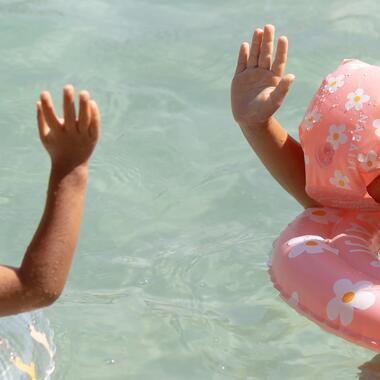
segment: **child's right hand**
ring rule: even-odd
[[[285,67],[287,58],[288,42],[285,36],[279,37],[274,61],[272,64],[272,55],[275,26],[269,25],[265,25],[264,30],[258,29],[254,32],[251,48],[248,43],[243,43],[240,48],[238,62],[231,88],[231,100],[233,116],[240,126],[246,128],[253,128],[267,123],[269,119],[281,105],[295,77],[290,74],[284,76]]]
[[[63,96],[63,103],[64,119],[59,119],[56,115],[50,94],[46,91],[41,93],[40,100],[37,104],[37,115],[40,139],[42,143],[50,155],[53,167],[57,168],[66,172],[80,166],[86,166],[99,138],[100,128],[100,116],[98,108],[95,102],[91,100],[88,92],[82,91],[79,96],[79,113],[78,118],[75,113],[74,90],[70,85],[64,87]]]

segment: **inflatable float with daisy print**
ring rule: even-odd
[[[343,61],[336,71],[326,77],[313,99],[299,128],[301,144],[305,155],[306,193],[324,207],[306,209],[284,230],[273,245],[273,254],[269,271],[274,285],[289,305],[325,329],[352,342],[380,353],[380,262],[378,255],[380,248],[380,205],[367,193],[367,186],[380,175],[380,93],[378,84],[380,80],[380,67],[369,65],[357,60],[351,59]]]

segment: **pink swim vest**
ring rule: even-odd
[[[380,173],[380,67],[366,64],[360,61],[351,59],[343,61],[337,69],[325,78],[312,100],[299,129],[300,140],[305,154],[306,192],[323,206],[380,210],[380,204],[376,203],[368,194],[366,188]]]
[[[380,206],[368,194],[366,188],[380,173],[380,67],[369,65],[357,60],[344,60],[336,71],[326,77],[313,99],[300,126],[300,139],[305,154],[306,192],[325,207],[307,209],[288,226],[274,243],[272,261],[269,271],[274,285],[288,304],[326,330],[364,347],[380,352],[380,261],[377,255],[380,249]]]

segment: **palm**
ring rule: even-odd
[[[58,165],[72,168],[87,162],[93,152],[99,136],[100,124],[100,118],[98,109],[95,102],[91,101],[90,96],[86,91],[81,92],[79,97],[80,101],[79,114],[77,118],[76,114],[74,100],[74,88],[70,85],[64,88],[63,103],[64,119],[59,119],[55,113],[51,97],[48,92],[43,92],[38,103],[37,108],[38,123],[40,138],[42,143],[48,152],[53,163]]]
[[[259,124],[268,120],[280,106],[293,79],[292,76],[283,77],[284,70],[286,62],[287,46],[287,42],[286,38],[279,38],[275,60],[271,66],[271,57],[273,41],[273,34],[269,32],[264,33],[264,39],[256,30],[253,40],[251,51],[249,53],[249,47],[243,44],[239,56],[238,66],[232,82],[231,93],[232,109],[235,119],[240,123],[247,125]]]
[[[274,75],[271,71],[257,68],[244,71],[237,79],[236,82],[238,96],[240,99],[236,102],[236,106],[241,109],[238,110],[249,118],[257,118],[260,123],[268,119],[276,110],[271,98],[271,94],[279,82],[281,78]]]

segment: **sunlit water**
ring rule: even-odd
[[[240,41],[249,40],[252,29],[269,21],[277,25],[279,33],[288,35],[290,42],[288,71],[296,74],[297,80],[279,115],[280,120],[294,136],[309,99],[324,75],[336,67],[342,58],[353,57],[375,64],[380,62],[380,20],[377,1],[314,0],[310,1],[204,0],[28,0],[0,0],[0,79],[2,84],[0,158],[0,246],[3,263],[17,266],[38,222],[44,202],[49,163],[37,137],[34,110],[38,94],[42,89],[50,89],[59,105],[61,87],[67,83],[90,90],[101,107],[103,123],[102,139],[93,160],[82,233],[71,275],[63,297],[44,313],[51,321],[56,348],[54,379],[85,380],[150,380],[357,379],[375,379],[373,354],[326,333],[288,308],[279,298],[268,278],[266,264],[273,239],[301,209],[269,176],[251,151],[231,117],[229,106],[229,86]]]

